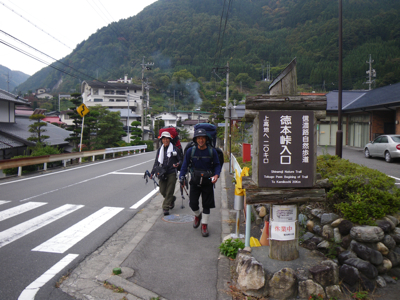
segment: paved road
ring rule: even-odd
[[[366,166],[372,169],[375,169],[392,177],[396,179],[396,183],[400,188],[400,160],[395,161],[391,163],[387,163],[383,158],[365,158],[364,153],[362,148],[343,147],[342,158],[349,160],[351,162]],[[320,155],[324,153],[328,153],[334,156],[336,151],[335,147],[318,147],[317,155]]]
[[[120,228],[133,217],[141,206],[146,205],[146,199],[154,194],[154,187],[151,181],[146,186],[143,177],[145,169],[151,170],[154,159],[154,151],[105,161],[100,161],[66,169],[27,176],[4,179],[0,181],[0,266],[0,299],[32,299],[36,293],[36,299],[72,299],[54,288],[58,275],[66,273],[101,245]]]

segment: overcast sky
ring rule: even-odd
[[[158,0],[71,0],[67,1],[49,0],[0,0],[0,64],[14,71],[20,71],[32,75],[43,68],[48,66],[5,45],[5,42],[49,63],[55,61],[18,42],[15,38],[56,59],[60,59],[71,53],[76,46],[98,30],[112,22],[131,17],[141,12],[144,8]]]

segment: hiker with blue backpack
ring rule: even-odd
[[[209,144],[212,142],[205,129],[200,128],[195,130],[193,139],[194,145],[186,151],[180,173],[180,184],[184,186],[185,182],[185,176],[189,170],[191,176],[190,183],[189,205],[195,216],[193,224],[193,228],[197,228],[201,225],[201,232],[203,237],[209,237],[208,224],[211,208],[215,208],[214,191],[214,185],[218,180],[222,167],[219,160],[217,151]],[[200,205],[199,201],[200,195],[202,198],[202,213],[200,210]]]

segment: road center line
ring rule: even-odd
[[[146,163],[150,161],[153,161],[153,159],[146,161],[132,166],[126,167],[122,169],[108,173],[104,174],[91,178],[78,182],[53,190],[47,191],[43,193],[36,195],[20,200],[20,202],[28,201],[29,200],[48,194],[59,191],[60,190],[68,188],[84,183],[109,175],[115,172],[120,172],[118,171],[124,170],[138,166]]]
[[[129,156],[118,158],[111,160],[104,161],[95,163],[89,165],[79,166],[68,169],[55,172],[51,172],[49,173],[43,174],[36,176],[30,177],[8,182],[0,183],[0,185],[5,185],[14,183],[18,183],[22,181],[30,180],[42,177],[53,175],[66,172],[73,171],[78,169],[90,167],[95,166],[99,164],[107,163],[112,162],[116,160],[125,159],[135,157],[131,155],[132,156]],[[147,154],[149,153],[142,153],[140,154],[136,154],[135,156]],[[155,160],[153,159],[147,161],[146,162]]]
[[[77,257],[78,257],[78,254],[69,254],[66,256],[48,270],[28,286],[23,290],[18,299],[19,300],[34,300],[36,294],[43,285],[44,285],[52,278],[71,262]]]
[[[109,174],[122,175],[137,175],[144,176],[144,173],[136,173],[120,172],[113,172]]]

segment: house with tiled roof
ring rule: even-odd
[[[400,134],[400,83],[390,85],[371,90],[359,91],[342,91],[342,119],[343,145],[358,147],[364,147],[365,144],[382,134]],[[318,130],[318,145],[336,145],[336,135],[338,120],[338,91],[333,91],[327,94],[327,118],[321,121]]]
[[[0,160],[5,159],[9,159],[17,155],[23,155],[29,152],[28,147],[36,144],[27,139],[33,134],[29,130],[29,126],[35,121],[28,119],[31,114],[28,110],[20,109],[16,109],[16,106],[28,106],[29,102],[23,99],[21,99],[16,95],[10,93],[0,89]],[[50,137],[44,141],[45,143],[52,146],[57,146],[67,151],[73,149],[68,145],[70,144],[64,140],[70,136],[70,132],[52,124],[48,124],[46,127],[46,134]]]

